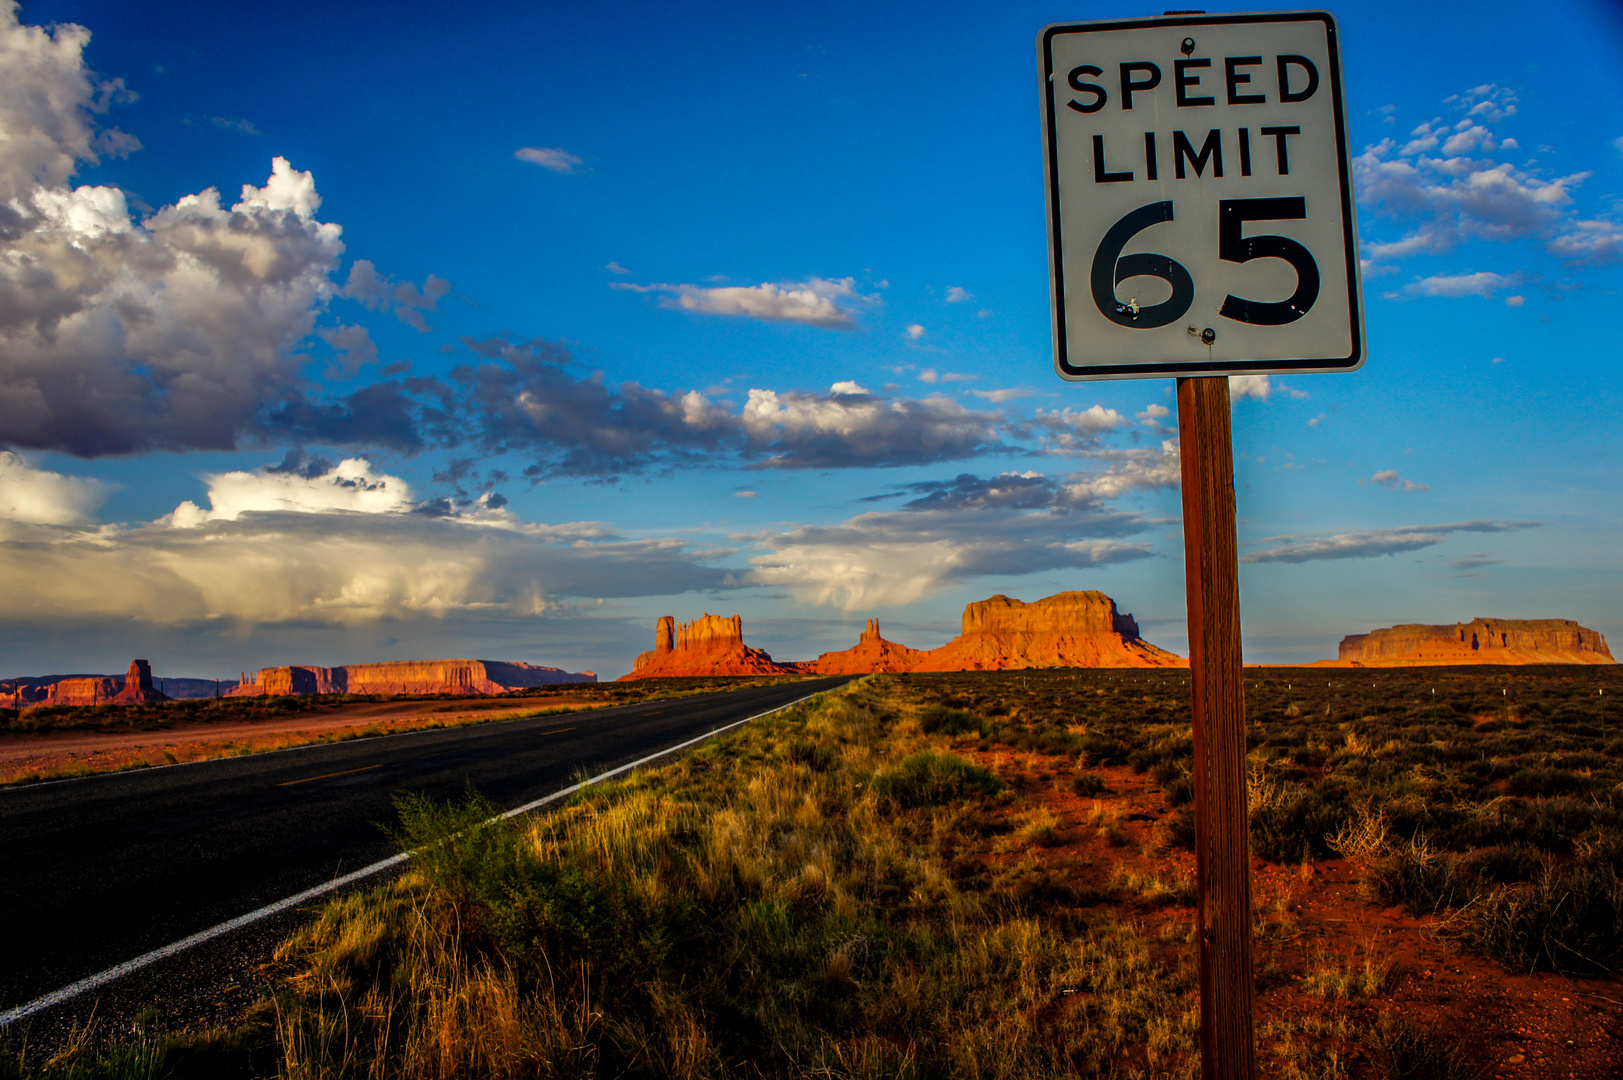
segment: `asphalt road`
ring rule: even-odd
[[[626,764],[719,727],[850,680],[839,677],[565,715],[425,731],[152,770],[107,774],[51,784],[0,789],[0,1012],[102,970],[390,856],[396,848],[379,826],[396,821],[392,797],[402,790],[455,799],[471,784],[502,809],[523,805],[590,775]]]

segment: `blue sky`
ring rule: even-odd
[[[790,660],[850,645],[870,615],[897,641],[931,648],[955,634],[963,603],[999,592],[1030,600],[1064,589],[1100,588],[1137,616],[1150,641],[1186,649],[1172,382],[1062,383],[1052,366],[1035,35],[1047,23],[1145,14],[1109,5],[492,5],[282,5],[271,19],[224,5],[28,3],[0,21],[0,448],[0,674],[119,670],[138,654],[169,675],[221,676],[266,665],[468,655],[624,673],[662,614],[743,613],[748,641]],[[1621,639],[1618,365],[1623,321],[1623,18],[1614,5],[1569,0],[1528,21],[1511,4],[1361,5],[1338,8],[1359,207],[1370,358],[1361,372],[1236,383],[1234,410],[1246,655],[1264,663],[1329,658],[1340,636],[1394,623],[1567,616]]]

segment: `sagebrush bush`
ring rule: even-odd
[[[985,729],[988,734],[991,726],[973,713],[936,703],[928,706],[920,713],[919,720],[921,728],[927,733],[953,735],[975,732],[980,733]]]
[[[1104,778],[1095,773],[1083,772],[1075,776],[1072,782],[1072,789],[1075,794],[1082,797],[1088,797],[1097,795],[1107,792],[1109,788]]]
[[[1591,786],[1591,780],[1566,768],[1547,766],[1520,769],[1505,780],[1505,790],[1507,794],[1524,797],[1568,795],[1583,792]]]
[[[1611,864],[1581,859],[1566,867],[1548,867],[1536,880],[1519,884],[1493,886],[1457,913],[1444,929],[1459,942],[1513,971],[1549,970],[1568,974],[1609,975],[1623,970],[1623,885]]]
[[[1004,786],[990,771],[949,753],[932,750],[920,750],[906,757],[895,766],[875,775],[870,786],[877,796],[904,809],[946,804],[974,794],[995,794]]]
[[[1308,861],[1331,853],[1330,839],[1346,822],[1350,810],[1341,798],[1327,798],[1324,791],[1294,784],[1286,784],[1258,772],[1253,778],[1249,788],[1251,846],[1254,853],[1273,862]]]

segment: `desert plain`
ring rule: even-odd
[[[401,878],[324,904],[264,965],[262,1002],[231,1018],[149,1015],[139,1033],[101,1031],[42,1075],[123,1076],[121,1059],[163,1076],[1198,1076],[1188,672],[1176,667],[1073,668],[883,673],[712,742],[669,765],[582,793],[553,815],[480,829],[488,805],[401,803],[401,840],[420,854]],[[1623,926],[1618,875],[1623,859],[1623,734],[1614,711],[1623,676],[1617,665],[1484,665],[1246,669],[1259,1065],[1267,1077],[1604,1078],[1623,1072]],[[657,691],[663,679],[539,688],[529,696],[323,705],[321,697],[228,699],[231,708],[307,708],[264,729],[449,722]],[[728,684],[735,676],[669,682],[688,693]]]

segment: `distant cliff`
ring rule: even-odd
[[[849,649],[824,653],[817,660],[798,663],[773,661],[767,653],[743,645],[740,617],[706,616],[682,627],[668,616],[657,621],[655,649],[640,655],[627,679],[662,676],[773,673],[858,674],[874,672],[989,670],[1060,667],[1186,667],[1186,661],[1143,640],[1133,616],[1118,612],[1115,602],[1101,591],[1061,593],[1029,604],[1001,595],[967,605],[963,615],[961,635],[936,650],[918,650],[882,638],[877,620],[869,619],[857,645]]]
[[[403,661],[324,667],[299,665],[264,668],[230,689],[225,696],[296,695],[344,693],[363,694],[497,694],[516,689],[570,682],[597,682],[595,672],[572,673],[557,668],[518,663],[464,659]]]
[[[1566,619],[1506,620],[1478,618],[1469,623],[1446,625],[1405,624],[1345,637],[1340,643],[1337,660],[1326,664],[1376,666],[1483,664],[1616,664],[1603,635]]]
[[[166,701],[170,699],[154,687],[150,666],[144,658],[132,661],[126,676],[121,680],[115,677],[101,676],[63,678],[50,685],[35,703],[45,705],[87,706],[113,704],[131,704]]]

